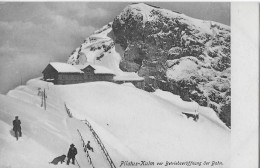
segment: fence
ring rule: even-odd
[[[87,120],[84,120],[85,123],[89,128],[93,135],[100,147],[106,157],[107,161],[108,161],[111,168],[116,168],[116,167],[113,162],[106,149],[104,145],[97,134],[96,133],[90,124]]]
[[[99,145],[105,156],[111,168],[116,168],[116,167],[108,153],[104,145],[99,137],[94,130],[90,124],[87,120],[83,120],[87,126],[88,126],[96,141]],[[88,161],[92,168],[95,168],[92,161],[90,156],[88,152],[88,150],[85,151],[87,156]],[[69,117],[71,118],[73,117],[72,114],[69,109],[66,105],[66,103],[64,103],[66,111]],[[85,147],[85,143],[83,138],[79,130],[77,129],[78,132],[80,137],[81,137],[81,140],[83,144],[83,147]]]
[[[64,103],[66,111],[69,117],[72,118],[73,117],[71,111],[70,113],[70,109],[66,106],[66,103]]]
[[[89,163],[92,168],[95,168],[93,164],[92,160],[88,152],[88,150],[87,150],[83,152],[86,152],[87,158]],[[78,132],[80,137],[81,137],[81,140],[83,144],[83,149],[85,147],[85,143],[81,134],[79,130],[77,129]]]

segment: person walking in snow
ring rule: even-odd
[[[67,155],[68,160],[67,161],[67,165],[69,165],[70,161],[71,158],[72,160],[72,164],[75,164],[75,157],[77,154],[77,150],[74,145],[75,144],[71,144]]]
[[[13,131],[15,132],[15,136],[17,139],[18,141],[18,133],[20,138],[22,136],[21,127],[21,122],[18,118],[18,115],[17,117],[16,115],[15,120],[13,120]]]
[[[90,146],[90,142],[89,140],[86,146],[85,144],[85,148],[84,151],[86,152],[87,149],[92,151],[93,152],[94,152],[93,148]]]

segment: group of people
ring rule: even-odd
[[[21,125],[21,120],[20,122],[18,115],[17,117],[16,115],[15,120],[13,120],[13,130],[15,133],[15,135],[17,139],[17,140],[19,139],[17,138],[22,136]],[[71,144],[69,150],[67,154],[67,165],[69,165],[70,161],[71,160],[72,160],[72,164],[75,164],[75,157],[77,154],[77,150],[74,144]],[[90,151],[94,152],[93,148],[90,145],[90,141],[87,141],[89,142],[85,145],[84,149],[85,153],[87,150],[92,150]],[[64,162],[66,156],[64,157],[62,157]],[[61,162],[62,164],[62,161]]]
[[[72,160],[72,164],[75,164],[75,157],[77,154],[77,149],[76,149],[74,144],[71,144],[68,152],[67,157],[68,158],[67,161],[67,165],[69,165],[70,161],[71,160]],[[84,149],[85,153],[87,150],[92,150],[90,151],[94,152],[93,148],[90,146],[90,141],[87,141],[89,142],[85,145]]]

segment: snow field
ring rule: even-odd
[[[183,106],[177,107],[165,100],[138,89],[105,82],[93,82],[93,83],[65,86],[59,88],[63,98],[68,102],[71,102],[70,106],[79,112],[75,114],[75,118],[81,118],[85,116],[92,119],[96,123],[108,131],[116,137],[130,149],[139,155],[140,158],[151,160],[178,159],[188,158],[197,160],[203,155],[204,159],[212,159],[216,157],[226,157],[228,153],[229,143],[229,137],[230,131],[226,129],[222,122],[217,120],[217,116],[210,117],[209,115],[202,116],[198,123],[188,120],[181,115],[181,111],[187,110]],[[107,139],[102,132],[100,135],[101,139]],[[83,104],[76,98],[79,97],[85,102]],[[225,148],[221,147],[217,148],[216,146],[221,146],[224,144]],[[101,132],[98,128],[97,132]],[[219,155],[222,152],[222,156]]]
[[[90,167],[82,147],[82,143],[77,131],[77,128],[80,131],[86,144],[89,139],[91,145],[94,149],[94,153],[89,152],[95,167],[109,167],[105,157],[94,139],[92,134],[87,126],[81,120],[87,119],[90,123],[102,141],[116,166],[119,167],[121,161],[186,161],[201,161],[205,160],[209,161],[218,160],[223,162],[225,167],[229,167],[230,152],[229,148],[230,144],[230,130],[226,128],[222,122],[218,119],[210,109],[199,107],[200,119],[196,122],[181,115],[181,112],[187,110],[192,111],[196,105],[191,103],[183,102],[173,95],[159,90],[154,93],[149,93],[133,87],[106,82],[94,82],[71,85],[54,85],[41,81],[38,79],[28,81],[26,86],[21,86],[9,92],[7,96],[0,94],[0,154],[1,158],[0,167],[20,167],[24,168],[37,167],[41,168],[50,167],[68,167],[66,164],[52,165],[48,163],[54,158],[63,154],[67,154],[70,144],[73,142],[78,150],[77,160],[81,167]],[[22,126],[23,137],[17,141],[11,134],[12,125],[12,121],[17,114],[21,120]],[[40,105],[40,96],[38,96],[38,88],[45,88],[47,96],[47,110],[45,111]],[[64,104],[65,102],[74,118],[68,118],[65,109]],[[75,167],[74,165],[70,165],[69,167]],[[15,163],[13,158],[16,158]]]

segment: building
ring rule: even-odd
[[[43,71],[43,80],[50,82],[52,82],[55,84],[61,85],[68,84],[72,84],[88,82],[97,81],[107,81],[116,83],[120,84],[125,83],[130,83],[134,84],[137,88],[144,89],[144,79],[143,77],[139,77],[136,73],[128,72],[124,72],[120,75],[115,77],[115,73],[111,70],[105,67],[97,65],[85,64],[87,65],[71,65],[66,63],[52,62],[47,65],[47,66]]]
[[[144,89],[145,84],[144,79],[143,77],[139,77],[136,73],[127,72],[125,73],[124,74],[124,75],[115,76],[114,78],[114,82],[119,84],[126,83],[131,83],[136,87],[140,89]]]
[[[112,71],[104,67],[96,65],[76,65],[74,66],[66,63],[52,62],[43,70],[43,79],[46,81],[52,82],[55,84],[73,84],[86,82],[95,81],[113,81],[113,78],[115,75]]]
[[[84,72],[83,79],[85,82],[90,81],[113,81],[113,77],[115,76],[114,72],[109,69],[102,66],[96,65],[92,65],[88,64],[86,65],[74,65],[74,67],[75,67],[83,72]]]
[[[42,73],[43,73],[43,79],[46,81],[52,82],[55,84],[71,84],[80,83],[84,82],[82,76],[83,78],[84,72],[76,68],[69,64],[56,62],[51,62],[53,63],[49,63]]]

